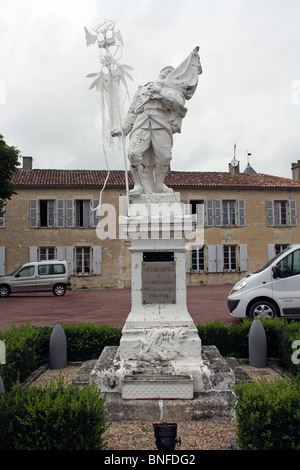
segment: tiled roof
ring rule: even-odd
[[[258,173],[252,174],[239,173],[234,175],[228,172],[202,172],[172,171],[166,176],[165,183],[172,188],[223,188],[266,189],[287,189],[300,190],[300,181]],[[107,174],[107,170],[72,170],[34,169],[32,170],[17,170],[12,177],[12,183],[19,188],[84,188],[103,187]],[[125,175],[124,171],[118,170],[111,170],[109,178],[107,182],[107,188],[120,187],[125,187]],[[133,184],[133,180],[129,171],[129,182],[130,188]]]

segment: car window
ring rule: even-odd
[[[53,274],[64,274],[65,272],[65,265],[61,264],[56,264],[54,265],[53,266]]]
[[[277,266],[280,270],[280,277],[288,277],[300,274],[300,250],[296,250],[281,260],[277,265]]]
[[[34,274],[34,266],[27,266],[20,270],[18,274],[18,277],[24,277],[33,276]]]
[[[41,275],[50,275],[51,273],[51,265],[41,265],[39,266],[38,267],[38,274]]]

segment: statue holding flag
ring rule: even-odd
[[[164,67],[161,71],[157,80],[138,88],[128,112],[123,121],[121,128],[114,129],[111,133],[113,137],[122,135],[127,136],[130,132],[130,139],[128,151],[128,156],[130,163],[130,168],[134,181],[134,187],[130,194],[173,192],[163,182],[172,158],[173,134],[181,132],[181,123],[186,114],[185,101],[192,97],[198,84],[198,76],[202,71],[198,52],[200,48],[196,47],[188,57],[175,69],[170,66]]]

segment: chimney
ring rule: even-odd
[[[232,175],[236,174],[239,174],[240,170],[239,172],[239,161],[237,159],[233,159],[229,164],[228,167],[229,165],[229,173],[234,174]]]
[[[33,161],[33,157],[29,156],[25,156],[21,157],[23,158],[23,165],[22,170],[32,170]]]
[[[300,160],[298,160],[297,163],[292,163],[291,170],[292,168],[292,179],[295,180],[300,180]]]

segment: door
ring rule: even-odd
[[[36,290],[37,280],[36,281],[35,265],[32,265],[21,268],[21,269],[15,276],[13,280],[13,292],[31,292]]]
[[[273,280],[273,292],[275,299],[277,299],[285,316],[300,316],[300,250],[297,249],[283,258],[276,266],[276,272],[278,277]]]
[[[37,289],[43,291],[50,291],[52,288],[52,283],[53,279],[52,268],[53,265],[49,264],[44,264],[46,265],[38,265],[37,282]]]

